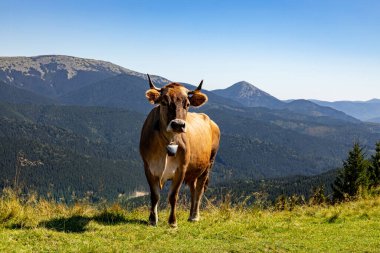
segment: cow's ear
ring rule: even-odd
[[[189,98],[190,104],[195,107],[197,107],[201,106],[207,102],[208,101],[208,97],[204,94],[200,92],[194,92]]]
[[[151,104],[159,103],[158,102],[158,101],[160,97],[160,92],[154,89],[150,89],[146,91],[146,97]]]

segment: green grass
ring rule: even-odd
[[[178,212],[178,228],[174,229],[167,226],[168,210],[161,210],[159,225],[155,227],[147,226],[148,208],[142,208],[126,211],[117,204],[107,207],[94,206],[87,204],[79,204],[69,207],[65,205],[37,199],[32,196],[23,201],[11,192],[6,192],[0,201],[0,252],[7,252],[196,252],[334,252],[380,252],[380,196],[326,207],[316,206],[300,206],[291,211],[260,210],[253,208],[232,208],[225,205],[218,207],[210,205],[201,212],[202,217],[200,223],[187,223],[188,211],[181,208]]]

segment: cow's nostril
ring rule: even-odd
[[[171,122],[173,123],[171,124],[173,128],[178,128],[183,127],[186,125],[183,123],[175,122]]]
[[[185,127],[186,123],[182,120],[173,120],[171,123],[171,127],[174,131],[179,132],[183,132],[185,131]]]

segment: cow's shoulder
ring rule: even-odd
[[[204,113],[198,113],[190,112],[188,113],[188,117],[191,121],[192,119],[197,120],[202,120],[206,122],[210,121],[210,118]]]
[[[159,106],[156,106],[156,107],[152,109],[145,120],[144,125],[145,128],[149,128],[148,129],[144,129],[142,130],[147,130],[154,129],[158,126],[156,126],[159,122]]]
[[[154,140],[158,134],[160,130],[159,117],[159,108],[158,106],[154,108],[153,108],[145,120],[141,133],[140,144],[145,145]]]

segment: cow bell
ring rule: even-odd
[[[172,142],[168,145],[167,146],[167,152],[168,156],[175,156],[178,149],[178,145],[173,142]]]

